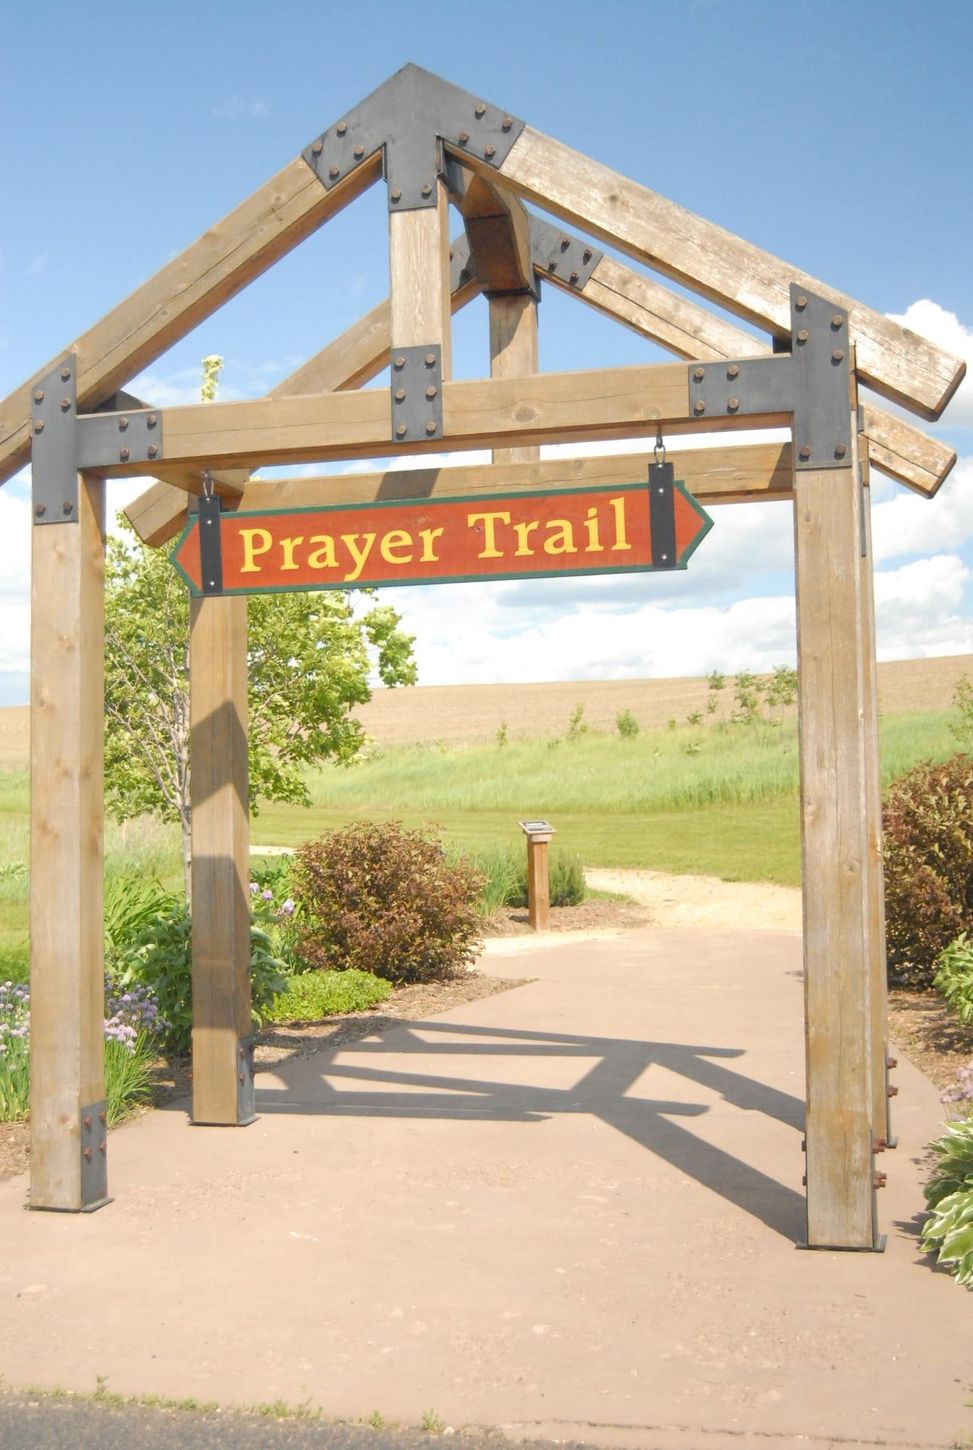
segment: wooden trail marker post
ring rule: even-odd
[[[549,845],[555,829],[545,820],[526,820],[519,823],[527,839],[528,918],[531,929],[536,932],[548,930],[550,923]]]
[[[247,878],[244,588],[329,587],[464,577],[507,577],[605,567],[595,556],[635,540],[635,518],[604,515],[641,474],[641,500],[669,499],[660,518],[650,510],[639,568],[682,564],[705,527],[685,490],[653,471],[652,456],[538,460],[540,444],[613,440],[767,427],[789,427],[791,443],[692,449],[677,460],[689,492],[708,502],[792,501],[796,544],[807,1053],[808,1246],[877,1249],[875,1152],[888,1136],[880,825],[877,786],[871,579],[863,501],[869,463],[929,497],[940,487],[956,455],[873,402],[857,406],[860,383],[925,418],[938,418],[966,373],[963,363],[878,313],[425,71],[407,65],[312,142],[290,165],[0,404],[0,483],[33,459],[32,745],[32,1207],[77,1210],[107,1202],[106,1144],[101,1129],[103,478],[140,475],[157,481],[130,511],[142,536],[156,546],[176,536],[209,470],[216,488],[179,544],[179,564],[200,591],[194,602],[194,922],[196,1121],[243,1124],[252,1115],[244,883]],[[384,174],[388,198],[391,297],[259,402],[154,410],[117,389]],[[537,303],[543,279],[689,361],[562,375],[538,372]],[[482,290],[490,302],[489,378],[450,381],[450,314]],[[411,471],[262,481],[248,472],[263,465],[418,455]],[[598,250],[595,238],[765,331],[760,340]],[[492,449],[491,465],[422,468],[421,454]],[[583,232],[580,238],[526,211],[531,201]],[[463,217],[467,238],[448,244],[447,204]],[[390,388],[355,392],[390,361]],[[692,517],[692,539],[679,535],[683,503]]]

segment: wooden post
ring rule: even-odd
[[[243,1126],[254,1120],[250,996],[249,843],[247,745],[247,601],[245,597],[212,597],[191,600],[190,643],[192,850],[193,1049],[193,1123]]]
[[[104,513],[104,483],[80,477],[78,521],[38,525],[32,529],[30,950],[31,954],[31,1209],[90,1210],[107,1201],[104,1065],[103,912]]]
[[[491,295],[489,303],[491,377],[524,377],[538,372],[538,325],[537,302],[531,294]],[[493,449],[493,463],[519,463],[536,461],[540,455],[539,445],[530,445],[521,447]]]
[[[856,468],[795,470],[795,536],[798,628],[807,1072],[807,1240],[810,1247],[869,1249],[876,1247],[873,1191],[870,963],[866,882],[868,847],[865,824],[868,775],[864,736],[864,670],[860,491]]]
[[[866,765],[866,823],[867,869],[865,876],[871,995],[871,1043],[872,1121],[877,1146],[894,1147],[897,1141],[892,1131],[888,1075],[887,955],[884,887],[880,754],[879,745],[872,546],[870,520],[870,488],[868,484],[868,441],[859,434],[859,464],[862,474],[862,514],[863,544],[861,566],[861,593],[864,681],[864,738]]]
[[[440,344],[442,348],[442,375],[444,380],[451,376],[451,296],[449,262],[448,196],[444,182],[436,181],[437,205],[401,212],[391,212],[389,218],[390,272],[390,337],[392,349]]]
[[[548,930],[550,923],[550,899],[548,846],[554,830],[547,821],[520,821],[521,828],[527,838],[527,872],[529,925],[533,931]]]

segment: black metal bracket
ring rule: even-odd
[[[92,1211],[108,1202],[107,1181],[107,1106],[105,1101],[81,1107],[80,1112],[81,1204],[83,1211]]]
[[[400,70],[337,123],[314,140],[301,154],[328,191],[381,150],[391,211],[412,210],[437,205],[436,182],[442,171],[441,142],[447,143],[458,152],[499,168],[523,129],[524,122],[410,63]]]
[[[223,591],[222,547],[221,530],[222,499],[215,494],[198,496],[193,511],[198,515],[201,591],[203,596],[221,595]]]
[[[399,442],[443,438],[443,405],[442,350],[439,344],[400,348],[393,351],[391,361],[391,422],[393,439]]]
[[[689,406],[693,417],[736,417],[788,413],[793,415],[794,466],[799,470],[850,467],[852,463],[849,342],[847,312],[828,301],[791,285],[791,352],[763,358],[689,364]]]
[[[532,262],[536,272],[556,279],[580,290],[584,288],[604,254],[584,239],[565,231],[531,213],[529,222]]]
[[[50,371],[32,390],[32,496],[34,524],[41,525],[78,521],[78,473],[83,470],[133,462],[147,462],[162,456],[162,427],[160,415],[126,394],[117,394],[96,412],[79,414],[77,406],[77,363],[72,354]],[[121,402],[135,403],[135,407],[122,412],[104,411]]]
[[[671,462],[663,461],[649,464],[649,497],[650,539],[653,569],[673,569],[677,568],[675,528],[674,483],[674,467]]]
[[[246,1125],[255,1120],[254,1043],[252,1035],[239,1039],[237,1051],[237,1121],[240,1126]]]

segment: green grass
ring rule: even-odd
[[[350,969],[343,971],[312,971],[292,977],[286,990],[274,1000],[268,1014],[268,1021],[279,1022],[315,1021],[340,1013],[364,1011],[385,1000],[392,991],[391,983],[365,972]]]

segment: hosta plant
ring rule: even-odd
[[[938,1160],[936,1168],[924,1191],[929,1214],[922,1231],[921,1246],[925,1252],[935,1254],[938,1263],[948,1268],[960,1284],[973,1288],[973,1116],[949,1125],[941,1138],[930,1145]]]
[[[967,932],[963,932],[937,958],[934,985],[948,1005],[965,1025],[973,1026],[973,943]]]

